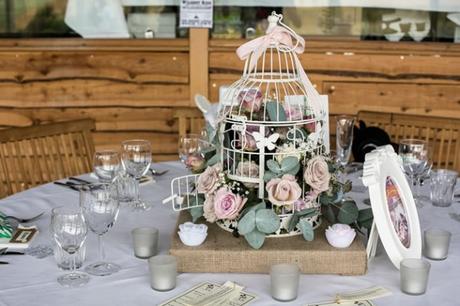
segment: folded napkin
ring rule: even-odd
[[[11,225],[8,220],[4,214],[0,212],[0,239],[11,239],[13,235],[13,229]]]

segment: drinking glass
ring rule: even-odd
[[[198,171],[203,168],[205,163],[205,159],[202,152],[212,145],[204,139],[202,135],[194,134],[188,134],[179,138],[179,155],[181,162],[183,162],[187,168],[193,171]]]
[[[80,209],[72,207],[60,207],[52,209],[51,224],[51,232],[53,237],[59,248],[63,250],[72,257],[71,273],[59,276],[57,279],[58,283],[66,287],[77,287],[85,285],[89,280],[88,274],[76,271],[75,266],[75,255],[82,246],[86,239],[88,229]]]
[[[110,183],[114,181],[117,176],[120,166],[120,161],[119,152],[112,150],[105,150],[103,151],[99,151],[95,152],[93,162],[94,172],[101,182]]]
[[[432,204],[439,207],[446,207],[451,206],[454,196],[454,191],[458,175],[456,171],[444,169],[438,169],[434,170],[431,176],[431,193],[430,193]]]
[[[145,202],[140,199],[139,188],[139,179],[148,172],[152,161],[152,152],[151,143],[146,140],[130,140],[122,142],[122,163],[123,167],[127,174],[135,178],[136,178],[136,196],[132,204],[135,211],[143,211],[148,210],[152,207],[149,203]]]
[[[403,169],[409,179],[409,183],[412,190],[413,195],[415,202],[418,207],[422,207],[423,205],[419,199],[418,192],[418,188],[416,188],[418,181],[426,172],[428,161],[428,145],[427,141],[423,140],[415,139],[403,139],[399,145],[399,154],[402,160],[403,165]]]
[[[340,115],[336,117],[336,151],[337,161],[341,166],[345,167],[348,163],[351,155],[353,138],[353,132],[355,117],[347,115]]]
[[[88,266],[84,269],[90,274],[100,276],[109,275],[119,271],[120,267],[114,263],[106,262],[103,244],[102,237],[114,224],[118,216],[119,208],[118,192],[115,184],[99,183],[87,185],[80,190],[80,205],[87,224],[90,230],[94,233],[98,235],[99,253],[99,261]]]

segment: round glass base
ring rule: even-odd
[[[120,266],[113,263],[103,262],[97,262],[87,266],[85,269],[86,272],[92,275],[99,276],[105,276],[113,274],[119,271],[121,268]]]
[[[133,211],[138,212],[147,211],[151,209],[151,204],[143,201],[141,200],[137,200],[130,203],[129,204],[131,208],[132,206]]]
[[[65,287],[73,288],[75,287],[79,287],[83,286],[89,282],[90,278],[88,274],[79,272],[73,272],[68,274],[62,275],[57,278],[58,283]]]

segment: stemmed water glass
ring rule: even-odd
[[[418,190],[416,187],[423,175],[425,175],[427,171],[427,167],[429,163],[428,145],[427,141],[418,139],[402,139],[399,145],[399,154],[402,160],[403,169],[409,181],[410,186],[412,190],[414,199],[417,206],[422,207],[423,205],[419,199]]]
[[[208,142],[206,136],[202,133],[201,135],[195,134],[186,134],[185,136],[181,136],[179,142],[179,156],[180,160],[184,163],[186,167],[193,171],[197,171],[201,170],[204,166],[205,162],[205,154],[207,150],[211,150],[214,146]]]
[[[340,115],[336,117],[336,153],[337,161],[341,166],[346,167],[349,161],[351,155],[353,138],[353,131],[354,127],[355,117],[347,115]]]
[[[120,161],[119,152],[112,150],[104,150],[95,152],[93,162],[94,172],[98,178],[100,182],[109,183],[113,182],[116,178],[119,171],[120,165]]]
[[[75,257],[78,251],[82,246],[87,236],[88,229],[80,209],[72,207],[60,207],[52,209],[51,224],[51,233],[58,246],[72,257],[71,269],[70,273],[58,277],[57,281],[62,285],[68,287],[78,287],[86,284],[89,280],[88,274],[76,271],[75,264]]]
[[[134,209],[134,210],[143,211],[148,210],[152,207],[150,204],[145,202],[140,199],[139,188],[139,179],[148,172],[152,161],[152,154],[151,143],[146,140],[129,140],[122,143],[122,163],[123,167],[127,174],[135,178],[136,178],[136,196],[132,204]]]
[[[98,235],[99,253],[99,261],[88,266],[84,269],[90,274],[100,276],[109,275],[119,271],[120,267],[114,263],[106,262],[103,244],[102,237],[114,224],[118,216],[119,208],[118,192],[115,184],[101,183],[96,183],[94,184],[87,185],[80,189],[80,205],[85,219],[88,226],[91,231]]]

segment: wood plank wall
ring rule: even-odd
[[[155,161],[177,159],[177,123],[172,115],[177,107],[191,107],[194,93],[207,91],[211,101],[217,101],[219,86],[230,84],[239,78],[243,67],[243,62],[236,57],[235,50],[244,40],[206,40],[206,34],[202,31],[190,36],[190,40],[91,40],[71,39],[37,40],[0,40],[0,127],[19,126],[88,117],[96,120],[96,132],[94,136],[96,149],[118,148],[120,142],[128,138],[145,138],[152,141]],[[460,118],[460,46],[452,43],[425,43],[345,41],[311,41],[307,39],[306,53],[300,56],[305,69],[320,92],[329,95],[331,114],[346,113],[355,114],[360,110],[386,111]],[[200,61],[209,66],[205,69],[198,69]],[[190,54],[198,55],[191,59]]]
[[[175,159],[177,155],[177,125],[173,118],[174,107],[190,105],[188,40],[123,41],[41,40],[36,41],[0,41],[0,126],[17,125],[27,125],[29,121],[34,124],[88,117],[96,120],[96,131],[94,135],[96,149],[118,148],[121,141],[131,138],[144,138],[152,141],[155,161]],[[16,120],[11,121],[11,115],[17,116]]]

